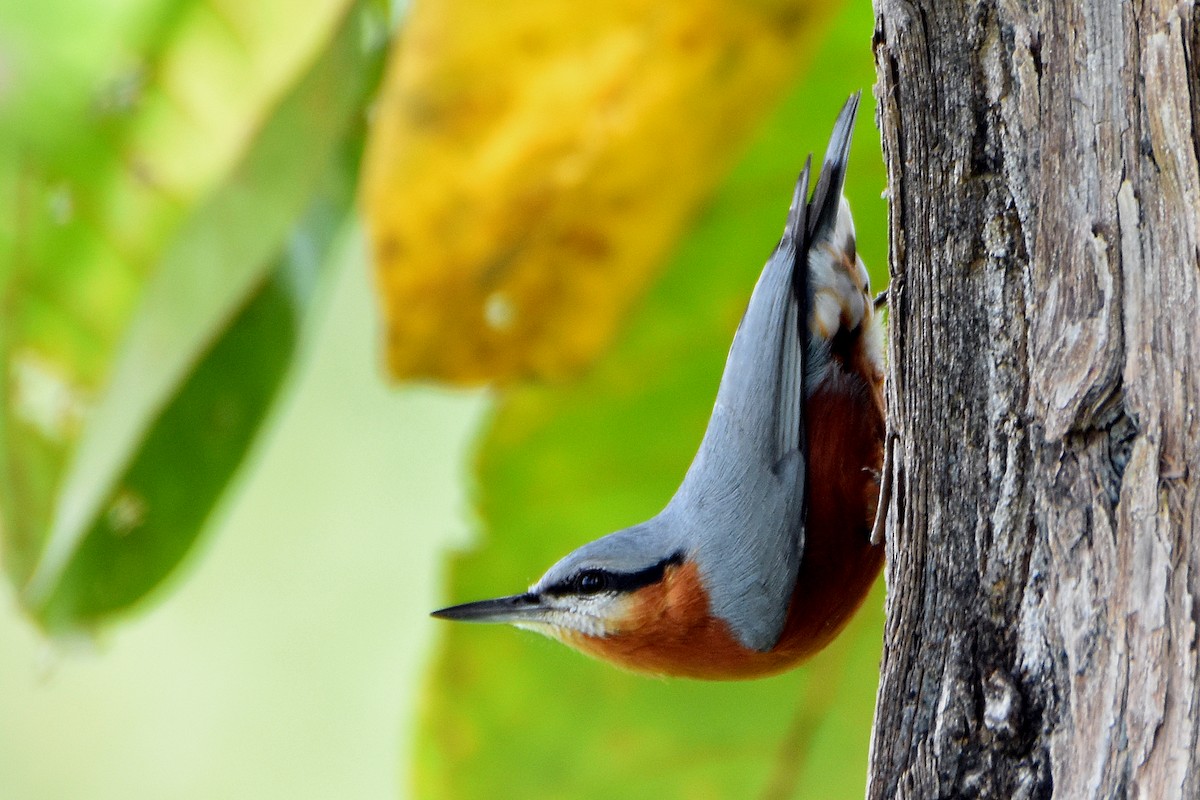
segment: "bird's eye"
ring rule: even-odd
[[[575,579],[574,584],[574,588],[578,594],[587,595],[597,594],[606,590],[609,586],[609,577],[607,573],[602,570],[593,570],[582,571]]]

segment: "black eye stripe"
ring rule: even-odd
[[[682,552],[678,552],[646,569],[630,572],[618,572],[596,569],[584,570],[543,590],[545,594],[554,596],[575,595],[590,595],[602,592],[627,593],[656,583],[662,579],[668,567],[681,565],[684,559]],[[591,582],[593,578],[602,582],[603,586],[598,588]],[[590,584],[586,587],[580,584],[585,580]]]

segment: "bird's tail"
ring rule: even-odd
[[[807,197],[811,178],[811,156],[807,159],[796,183],[781,245],[789,247],[796,257],[793,275],[793,290],[803,307],[807,307],[808,259],[809,247],[815,242],[831,239],[836,230],[847,167],[850,143],[861,95],[860,90],[849,97],[837,117],[811,200]]]
[[[812,158],[811,153],[807,158],[795,185],[793,196],[786,221],[782,244],[786,245],[790,244],[793,251],[798,254],[804,252],[805,243],[808,232],[808,226],[806,221],[808,212],[808,192]]]
[[[849,96],[835,123],[807,215],[807,241],[812,242],[831,236],[836,226],[846,173],[850,145],[861,95],[861,90]]]

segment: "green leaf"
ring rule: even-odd
[[[793,182],[809,149],[820,157],[835,116],[847,94],[872,82],[870,7],[851,3],[812,62],[810,73],[781,107],[680,248],[616,347],[581,382],[514,390],[503,397],[479,455],[479,505],[488,536],[479,549],[453,561],[448,603],[521,591],[557,558],[583,542],[655,514],[670,497],[694,454],[709,415],[730,340],[760,269],[781,233]],[[881,595],[877,590],[844,635],[824,653],[796,672],[759,682],[718,684],[652,679],[624,673],[534,635],[501,627],[445,626],[426,698],[416,762],[420,797],[624,798],[861,797],[865,791],[866,760],[882,629]],[[884,173],[870,111],[865,107],[855,137],[847,193],[854,205],[862,253],[878,286],[885,283]]]
[[[224,10],[223,17],[206,0],[148,0],[80,4],[70,0],[36,2],[0,4],[0,329],[0,539],[4,568],[17,586],[25,584],[44,545],[66,464],[84,429],[90,410],[111,379],[114,360],[149,274],[160,264],[164,250],[201,198],[225,179],[282,94],[306,68],[350,0],[315,0],[308,15],[296,15],[288,0],[271,0]],[[188,83],[175,79],[197,60],[199,81]]]
[[[296,329],[303,309],[287,293],[277,272],[257,292],[179,389],[138,448],[137,457],[125,471],[116,490],[110,491],[102,512],[81,537],[47,595],[35,608],[42,625],[51,631],[93,625],[105,615],[133,603],[156,585],[184,556],[249,445],[281,383],[297,341]]]
[[[105,501],[103,514],[92,523],[47,601],[38,609],[40,623],[50,631],[90,626],[135,603],[167,577],[189,551],[244,458],[290,371],[336,236],[350,217],[357,164],[350,158],[332,168],[328,185],[318,192],[303,219],[294,228],[285,252],[278,256],[261,286],[255,287],[244,306],[182,384],[138,448],[137,456]]]
[[[333,231],[351,207],[365,103],[377,81],[382,55],[377,43],[364,40],[364,22],[370,19],[366,3],[344,16],[326,48],[304,77],[280,102],[231,176],[178,230],[146,288],[107,387],[91,411],[56,494],[50,531],[21,600],[51,629],[94,624],[113,611],[129,605],[162,580],[188,551],[244,454],[286,372],[297,345],[297,327],[311,302],[312,270],[322,265]]]

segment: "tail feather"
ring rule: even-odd
[[[832,235],[836,224],[846,172],[851,139],[861,95],[860,91],[850,96],[843,107],[835,123],[809,208],[807,237],[809,242]]]
[[[807,158],[795,185],[793,196],[789,209],[784,234],[784,242],[792,245],[793,250],[797,253],[803,252],[807,232],[808,192],[810,179],[812,158],[811,153]]]
[[[788,246],[795,255],[792,280],[794,293],[801,306],[801,319],[808,319],[808,249],[815,241],[831,238],[836,228],[847,168],[850,145],[861,95],[859,90],[849,97],[837,117],[811,199],[807,198],[811,175],[812,156],[808,157],[797,181],[788,214],[781,246]],[[807,330],[807,325],[801,325],[802,330]]]

